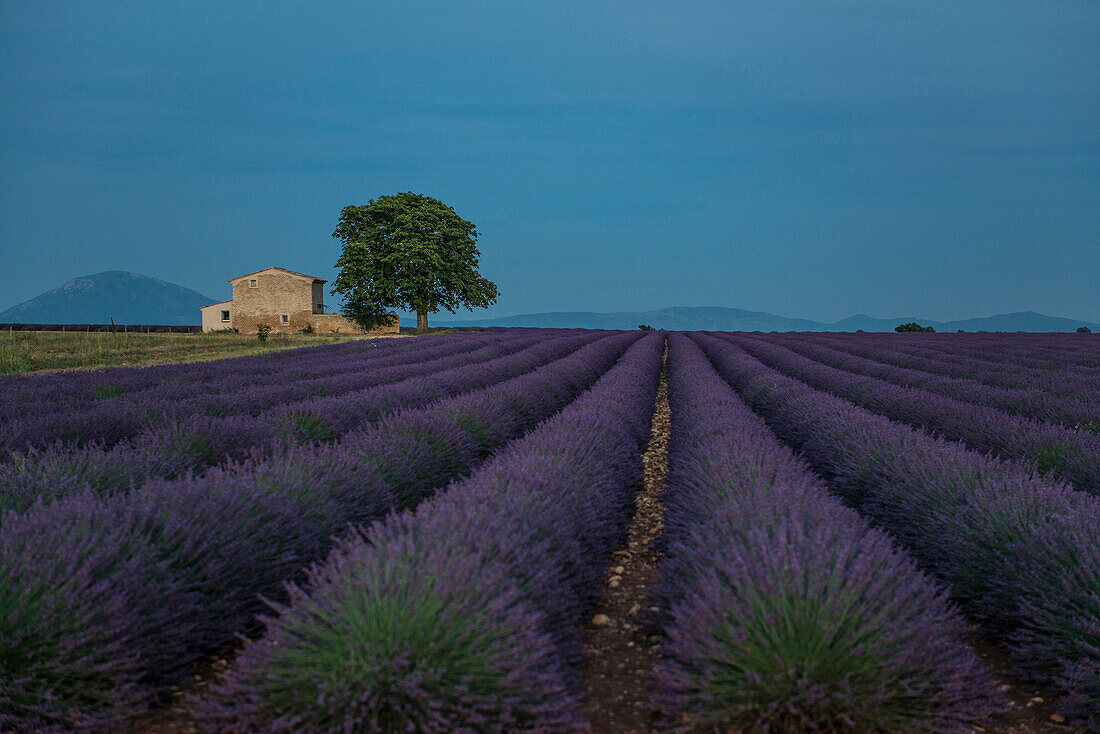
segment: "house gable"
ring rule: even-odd
[[[300,331],[308,326],[308,319],[314,312],[314,278],[292,271],[272,267],[232,279],[234,314],[235,325],[242,331],[250,333],[261,324],[266,324],[277,330]]]
[[[287,269],[272,266],[261,270],[249,273],[229,279],[230,284],[236,285],[240,281],[246,279],[253,279],[260,275],[273,274],[281,274],[298,278],[311,282],[327,283],[327,280],[308,275]]]

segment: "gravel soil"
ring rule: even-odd
[[[201,661],[196,667],[196,672],[191,681],[173,691],[172,700],[162,708],[156,709],[137,719],[127,728],[120,730],[119,734],[197,734],[200,730],[196,719],[182,704],[183,699],[190,695],[201,694],[206,688],[220,679],[230,664],[236,652],[236,648],[226,650],[221,654]]]
[[[670,415],[667,393],[667,379],[663,374],[658,392],[650,442],[643,458],[644,483],[636,498],[636,512],[629,525],[627,543],[613,554],[608,565],[603,597],[582,629],[585,662],[582,673],[582,687],[585,697],[584,712],[593,734],[627,734],[654,731],[655,713],[651,705],[653,689],[652,670],[658,657],[661,637],[647,636],[641,621],[650,610],[646,607],[649,589],[656,580],[656,569],[660,556],[651,543],[664,523],[661,496],[665,488]]]
[[[1057,709],[1055,695],[1047,690],[1021,680],[1013,675],[1014,664],[1005,650],[998,645],[975,636],[969,641],[996,680],[1001,691],[1010,701],[1011,709],[979,727],[974,727],[974,731],[992,734],[1066,734],[1080,729],[1064,723],[1064,719]]]

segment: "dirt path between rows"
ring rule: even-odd
[[[670,411],[667,396],[667,374],[662,374],[648,448],[643,458],[644,484],[636,499],[636,512],[629,524],[627,543],[612,555],[608,568],[603,597],[593,611],[593,616],[582,628],[583,646],[586,658],[582,673],[582,689],[585,696],[584,713],[593,734],[634,734],[654,731],[653,689],[652,670],[658,657],[661,638],[647,636],[638,620],[647,613],[648,594],[656,578],[656,568],[661,556],[651,543],[662,527],[664,510],[660,495],[664,492],[670,424]]]
[[[1048,690],[1022,680],[1013,675],[1014,662],[1003,647],[974,635],[968,641],[988,668],[1002,694],[1009,700],[1011,708],[982,726],[974,727],[974,731],[989,734],[1067,734],[1076,730],[1073,726],[1065,724],[1065,718],[1058,712],[1056,697]]]

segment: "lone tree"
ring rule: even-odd
[[[417,312],[417,332],[427,330],[427,315],[445,308],[453,314],[457,308],[486,307],[495,303],[498,293],[497,286],[477,272],[479,252],[476,246],[477,231],[474,224],[461,218],[452,208],[431,197],[408,192],[376,198],[365,205],[343,207],[337,227],[332,236],[343,241],[343,251],[335,267],[341,268],[332,290],[345,299],[343,313],[367,329],[388,322],[390,308]]]
[[[908,322],[910,323],[901,324],[895,327],[895,332],[936,332],[933,326],[923,326],[915,322]]]

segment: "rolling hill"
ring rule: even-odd
[[[27,301],[0,312],[0,323],[69,324],[107,324],[112,320],[118,324],[197,325],[201,322],[199,308],[216,300],[188,288],[151,277],[123,271],[107,271],[98,274],[76,277]]]

